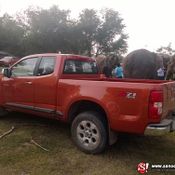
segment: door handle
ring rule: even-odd
[[[25,84],[27,84],[31,85],[33,83],[31,82],[25,82]]]

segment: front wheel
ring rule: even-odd
[[[107,144],[107,130],[106,125],[98,113],[89,111],[90,112],[85,112],[81,113],[74,119],[72,123],[71,130],[72,138],[75,143],[79,149],[86,153],[92,154],[96,154],[101,152],[104,151],[105,148]]]

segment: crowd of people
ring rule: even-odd
[[[122,77],[124,77],[123,72],[123,68],[121,64],[122,63],[118,63],[116,67],[114,67],[116,68],[112,70],[112,73],[110,70],[108,66],[106,66],[108,65],[104,66],[103,70],[103,74],[107,77],[124,78]]]
[[[111,70],[113,71],[111,73],[109,68],[107,67],[109,66],[104,66],[103,71],[103,75],[104,73],[106,77],[122,78],[124,78],[123,69],[122,64],[120,63],[118,63],[115,68],[116,69]],[[157,79],[160,80],[165,80],[166,70],[164,67],[159,67],[161,68],[158,68],[156,73],[157,75]]]

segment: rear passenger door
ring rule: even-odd
[[[52,56],[44,56],[46,57],[42,57],[38,66],[35,81],[34,99],[35,105],[35,110],[46,114],[51,114],[55,112],[56,110],[56,100],[57,88],[57,84],[58,78],[56,70],[55,72],[56,57]]]

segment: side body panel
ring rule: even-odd
[[[59,91],[58,91],[59,96],[58,103],[59,106],[57,107],[64,115],[66,121],[68,116],[68,111],[70,107],[74,102],[82,100],[88,100],[96,103],[100,105],[105,111],[107,115],[111,129],[120,132],[138,133],[141,134],[143,133],[148,123],[148,108],[150,91],[153,87],[153,85],[144,85],[143,87],[136,83],[109,82],[101,81],[74,80],[68,79],[60,79],[58,87]],[[158,84],[157,87],[161,87]]]

